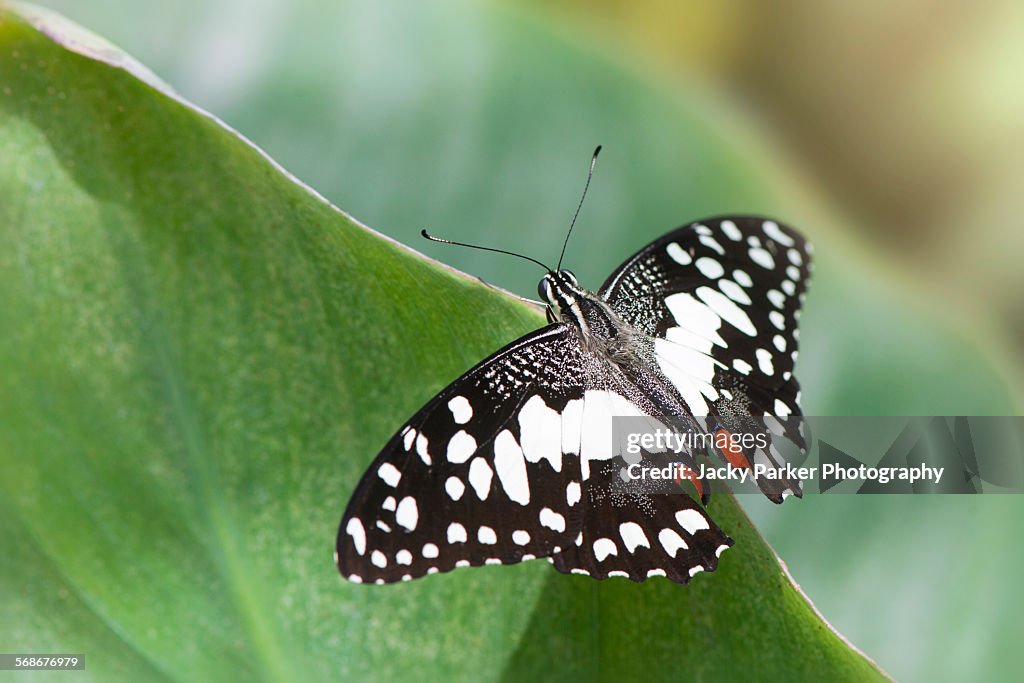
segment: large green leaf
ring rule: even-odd
[[[0,330],[0,449],[4,553],[0,558],[2,636],[6,649],[84,651],[95,678],[519,678],[524,675],[728,679],[737,676],[814,680],[878,678],[877,670],[833,635],[789,582],[733,500],[717,497],[711,511],[737,541],[718,572],[683,588],[659,581],[637,584],[559,576],[543,563],[468,571],[385,588],[346,585],[335,574],[331,554],[336,521],[362,469],[397,424],[437,389],[486,353],[542,321],[534,311],[377,236],[312,196],[219,124],[110,64],[74,53],[8,14],[0,25]],[[728,199],[723,180],[747,193],[743,210],[769,196],[745,161],[669,98],[664,116],[683,116],[694,166],[708,160],[699,184],[707,209]],[[511,30],[510,47],[533,55],[530,69],[559,63],[594,76],[602,69],[553,40]],[[1005,405],[981,358],[961,369],[965,394]],[[854,346],[821,396],[847,385],[865,351]],[[624,110],[647,92],[635,82],[620,93]],[[846,289],[825,267],[824,291],[841,298]],[[949,337],[942,359],[961,355],[964,342]],[[68,28],[46,20],[47,32],[64,40]],[[940,337],[926,322],[901,327]],[[921,359],[915,376],[926,377],[931,366]],[[630,180],[639,189],[649,168]],[[524,234],[543,230],[527,221]]]

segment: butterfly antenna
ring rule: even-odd
[[[590,165],[584,189],[580,200],[567,233],[560,256],[557,269],[560,269],[561,265],[571,233],[579,214],[589,186],[594,170],[597,158],[603,146],[598,145],[594,151]]]
[[[525,255],[510,251],[494,248],[470,244],[441,238],[436,237],[429,234],[426,229],[422,229],[420,234],[429,241],[458,246],[474,249],[504,254],[517,257],[533,263],[541,267],[550,272],[551,270],[547,265],[535,259]]]

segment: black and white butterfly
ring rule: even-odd
[[[388,583],[464,567],[548,558],[560,572],[586,574],[599,579],[620,575],[638,582],[657,575],[684,584],[698,572],[715,570],[719,555],[733,542],[683,489],[673,496],[623,489],[609,431],[612,416],[682,416],[707,433],[737,428],[745,420],[799,415],[799,388],[793,372],[798,340],[797,322],[809,275],[811,246],[796,232],[774,221],[757,217],[723,216],[688,224],[647,245],[614,271],[595,294],[582,288],[570,271],[557,268],[546,273],[538,285],[552,323],[512,343],[478,364],[434,397],[391,438],[363,476],[348,505],[337,535],[336,559],[341,575],[357,583]],[[763,493],[778,503],[788,494],[800,495],[799,480],[757,478]],[[773,448],[743,452],[739,462],[779,466],[778,452]],[[737,453],[718,453],[736,463]]]

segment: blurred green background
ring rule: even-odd
[[[307,184],[372,228],[499,286],[532,297],[538,274],[514,259],[419,243],[419,229],[548,258],[558,253],[594,144],[606,146],[565,262],[592,288],[630,252],[669,228],[712,213],[766,213],[800,228],[816,243],[819,265],[804,321],[799,375],[807,414],[1018,414],[1024,336],[1022,229],[1018,208],[1024,159],[1024,8],[1011,0],[954,4],[910,0],[896,3],[587,2],[507,3],[238,0],[156,2],[45,0],[52,7],[130,52],[188,99],[228,122]],[[1018,634],[1024,630],[1024,550],[1015,542],[1024,504],[1018,497],[835,497],[811,497],[778,507],[743,501],[804,590],[834,626],[899,680],[1007,679],[1024,669]]]

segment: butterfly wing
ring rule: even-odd
[[[677,583],[686,583],[700,571],[714,571],[721,553],[733,543],[690,496],[681,491],[673,494],[648,489],[644,480],[638,479],[627,482],[620,477],[621,465],[612,461],[596,466],[586,488],[582,533],[577,542],[553,557],[552,563],[560,572],[583,574],[599,579],[620,576],[639,582],[654,576],[664,576]]]
[[[811,247],[799,233],[774,221],[753,217],[725,216],[698,221],[669,233],[638,251],[611,275],[598,293],[624,320],[654,339],[656,362],[696,416],[710,416],[708,429],[737,433],[750,428],[753,417],[764,430],[764,419],[799,417],[799,386],[793,375],[798,346],[798,319],[811,269]],[[782,464],[776,448],[721,453],[733,464],[761,463],[773,469]],[[788,493],[800,494],[799,481],[761,477],[756,478],[763,492],[778,503]],[[793,420],[781,420],[781,432],[802,449],[806,445]]]
[[[509,563],[550,555],[571,544],[580,531],[582,482],[578,453],[580,438],[578,407],[587,381],[578,330],[570,325],[555,324],[532,333],[492,355],[443,390],[391,438],[365,474],[352,497],[340,525],[336,544],[338,569],[352,581],[386,583],[485,563]]]

